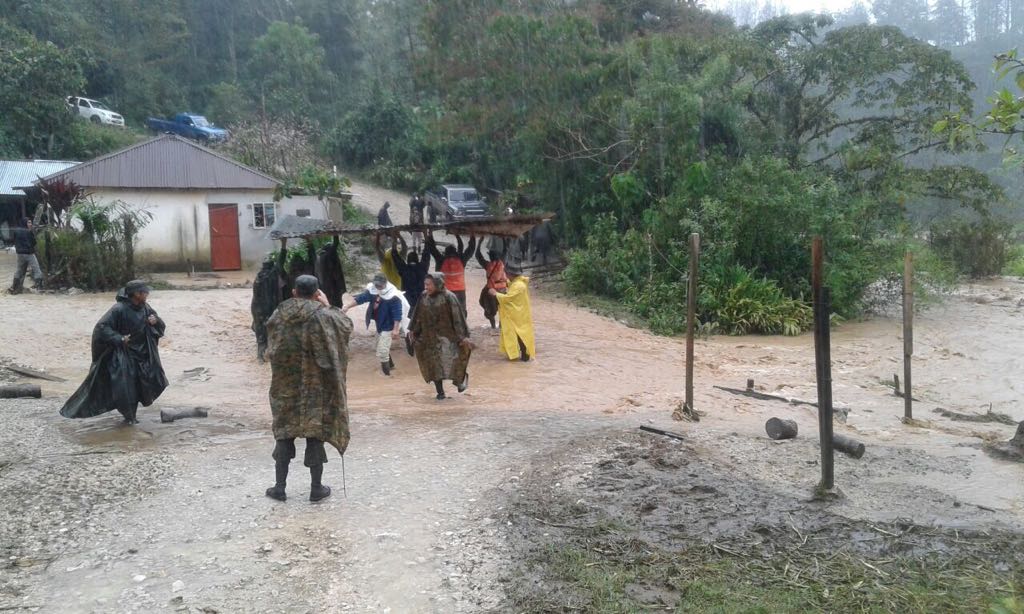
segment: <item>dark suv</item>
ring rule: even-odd
[[[489,217],[490,213],[487,204],[474,187],[460,184],[447,184],[426,192],[426,200],[429,207],[429,217],[431,222],[456,220]]]

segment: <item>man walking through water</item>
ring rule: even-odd
[[[293,297],[281,303],[267,322],[268,338],[267,355],[271,364],[270,402],[273,419],[273,432],[276,442],[273,454],[276,473],[275,485],[265,491],[269,498],[286,501],[286,483],[290,461],[296,456],[295,438],[305,438],[304,465],[309,468],[311,478],[310,501],[319,501],[331,495],[331,488],[322,484],[323,465],[327,460],[324,443],[330,443],[343,456],[350,439],[346,387],[348,342],[353,328],[351,320],[338,308],[331,307],[326,295],[319,289],[317,277],[302,275],[296,279]]]
[[[43,279],[43,274],[36,255],[36,239],[32,226],[32,221],[27,218],[23,218],[21,227],[14,230],[14,241],[17,258],[16,269],[11,290],[12,295],[22,293],[24,279],[27,272],[30,272],[35,285],[34,288],[38,290],[42,287]]]
[[[92,364],[86,379],[60,410],[61,415],[70,418],[92,417],[116,409],[123,415],[126,424],[138,424],[136,414],[139,403],[148,408],[159,396],[168,385],[158,353],[158,341],[165,333],[165,324],[147,302],[150,290],[144,281],[135,280],[128,283],[117,295],[116,302],[94,327],[91,344]]]
[[[464,392],[468,386],[468,364],[472,349],[469,330],[460,304],[454,294],[445,288],[445,276],[440,273],[430,273],[425,280],[425,292],[418,302],[409,327],[409,336],[415,348],[415,353],[421,373],[425,381],[434,383],[438,401],[446,398],[442,381],[450,380],[455,383],[459,392]]]
[[[510,265],[506,267],[506,272],[510,279],[507,292],[503,294],[493,289],[487,290],[498,302],[501,326],[500,349],[510,360],[521,360],[526,363],[536,354],[534,329],[528,287],[529,280],[518,266]]]

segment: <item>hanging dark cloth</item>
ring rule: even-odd
[[[332,306],[339,307],[343,306],[343,295],[347,290],[343,267],[340,258],[340,243],[338,237],[335,237],[333,242],[324,246],[320,249],[316,259],[316,276],[319,280],[321,289],[327,297],[329,302]]]
[[[253,284],[253,293],[251,304],[252,323],[251,327],[255,335],[257,343],[258,356],[262,359],[267,343],[267,337],[266,322],[282,300],[275,261],[269,260],[263,263],[263,267],[258,273]]]
[[[155,325],[148,324],[149,316],[158,314],[147,304],[134,306],[123,288],[116,297],[117,302],[95,325],[91,341],[92,363],[86,379],[60,410],[62,416],[70,418],[83,418],[96,416],[116,409],[128,420],[134,421],[139,403],[148,408],[159,396],[168,385],[158,352],[158,343],[165,331],[165,323],[158,317]],[[127,344],[123,341],[125,336],[129,337]]]

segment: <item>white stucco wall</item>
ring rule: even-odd
[[[140,232],[136,246],[136,262],[144,266],[165,270],[185,270],[190,261],[199,270],[208,269],[210,264],[210,238],[208,204],[236,204],[238,209],[239,240],[243,268],[257,267],[266,254],[274,249],[275,245],[268,237],[269,229],[254,228],[252,205],[256,203],[273,203],[273,191],[220,191],[159,190],[143,191],[95,189],[91,191],[93,199],[103,202],[121,200],[136,208],[147,210],[153,217],[151,222]],[[328,206],[314,197],[293,197],[277,202],[277,215],[296,215],[299,209],[308,210],[311,218],[324,219],[328,217]]]

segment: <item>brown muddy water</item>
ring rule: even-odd
[[[475,302],[483,276],[474,268],[469,276],[470,320],[476,344],[469,392],[438,403],[410,357],[395,347],[396,376],[382,377],[373,357],[373,340],[358,311],[348,374],[353,440],[346,459],[347,497],[343,494],[340,459],[332,456],[324,477],[336,494],[321,504],[309,504],[306,470],[294,463],[286,503],[269,502],[262,493],[273,479],[268,392],[269,368],[256,362],[248,312],[249,290],[154,291],[150,301],[169,325],[160,353],[172,385],[155,407],[141,411],[138,428],[123,427],[110,415],[88,421],[67,421],[56,412],[88,370],[90,330],[114,296],[0,295],[0,354],[70,380],[45,384],[41,401],[0,401],[5,426],[0,435],[0,557],[0,607],[46,612],[335,612],[471,612],[503,607],[506,592],[501,580],[509,564],[510,503],[530,504],[532,495],[519,491],[528,467],[587,438],[613,442],[646,423],[683,433],[695,452],[735,479],[781,495],[809,498],[819,474],[814,408],[733,396],[712,386],[743,388],[748,377],[763,391],[805,399],[815,398],[812,338],[718,337],[697,342],[696,406],[705,414],[699,423],[677,423],[669,419],[683,392],[682,340],[659,338],[581,309],[533,289],[539,357],[529,364],[505,361]],[[917,317],[915,368],[917,426],[902,425],[903,404],[883,382],[902,369],[898,320],[885,318],[845,324],[833,333],[835,400],[851,410],[837,431],[864,440],[868,451],[861,460],[837,456],[837,482],[844,495],[828,512],[857,520],[1019,530],[1024,523],[1024,467],[991,459],[981,449],[986,440],[1009,439],[1014,428],[1000,424],[955,422],[932,412],[939,407],[966,413],[1000,412],[1024,420],[1021,376],[1024,353],[1024,284],[1002,280],[970,287]],[[763,423],[771,415],[798,420],[801,437],[777,444],[764,437]],[[210,418],[160,424],[159,407],[210,407]],[[185,373],[201,366],[208,371],[198,378]]]

